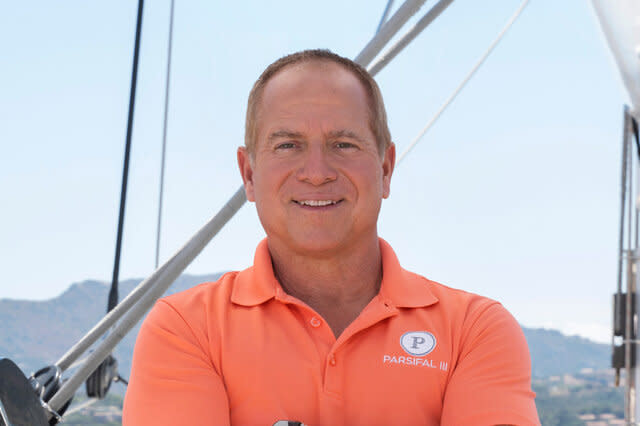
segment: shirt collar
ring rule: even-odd
[[[276,296],[277,291],[282,291],[280,284],[275,277],[266,238],[258,244],[255,254],[253,266],[240,272],[238,276],[232,292],[231,299],[234,303],[245,306],[254,306],[263,303]]]
[[[405,270],[401,267],[393,250],[387,242],[379,238],[383,270],[383,277],[379,296],[383,301],[397,307],[411,308],[427,306],[436,303],[438,300],[429,289],[429,281],[423,277]],[[256,306],[284,293],[279,283],[275,277],[266,237],[258,245],[255,253],[253,266],[239,273],[231,295],[232,302],[244,306]]]
[[[379,293],[384,302],[390,303],[396,307],[405,308],[414,308],[428,306],[438,302],[437,298],[430,290],[430,281],[423,277],[406,270],[401,267],[396,255],[390,245],[383,239],[379,238],[381,252],[383,271],[383,275],[380,292]]]

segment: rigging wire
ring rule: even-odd
[[[631,122],[632,132],[635,137],[638,159],[640,159],[640,142],[638,124],[636,119],[631,113],[629,118]]]
[[[394,2],[394,0],[388,0],[387,4],[383,12],[383,14],[381,18],[377,28],[375,34],[378,34],[386,21],[391,8]]]
[[[627,164],[628,169],[627,174],[628,178],[627,187],[628,194],[627,213],[627,276],[626,283],[625,324],[623,341],[624,343],[624,365],[626,377],[633,377],[632,372],[632,358],[634,350],[632,344],[634,326],[633,321],[634,311],[633,313],[634,303],[633,298],[629,296],[636,293],[635,283],[634,260],[635,249],[632,245],[632,236],[634,232],[633,216],[635,187],[634,182],[635,156],[632,153],[632,147],[629,145],[629,156]],[[630,394],[635,391],[635,382],[630,382],[626,384],[627,391],[625,393],[625,420],[632,415],[627,411],[631,407],[635,398]],[[631,125],[628,121],[625,125],[625,137],[629,137],[629,128]]]
[[[135,100],[141,33],[143,6],[144,0],[139,0],[137,17],[134,52],[133,65],[130,90],[130,95],[124,161],[121,193],[116,247],[111,289],[109,293],[108,304],[108,311],[111,311],[118,303],[118,286],[120,259],[124,221],[127,186],[131,143],[135,104]]]
[[[170,85],[171,64],[172,54],[173,25],[174,19],[174,0],[171,0],[170,13],[170,17],[168,45],[168,53],[165,90],[164,115],[163,128],[162,151],[160,173],[159,199],[157,225],[155,259],[155,269],[158,269],[161,231],[161,225],[163,201],[164,180],[166,151],[166,143],[168,116]]]
[[[629,201],[627,205],[627,248],[629,251],[629,256],[632,256],[632,242],[633,228],[632,213],[634,194],[634,184],[633,173],[634,169],[633,165],[634,161],[634,157],[632,154],[627,165],[628,169],[628,185],[627,189],[629,196]],[[627,283],[628,290],[632,284]]]
[[[482,56],[476,63],[464,79],[458,86],[418,135],[401,154],[396,161],[396,166],[400,163],[422,138],[438,119],[441,115],[457,96],[481,66],[520,15],[529,2],[529,0],[524,0],[516,11],[509,20],[497,37]]]
[[[628,107],[625,105],[623,117],[623,136],[622,159],[621,174],[620,197],[620,222],[618,246],[618,260],[617,293],[619,296],[622,292],[623,266],[623,262],[625,255],[624,240],[626,203],[627,195],[627,167],[629,147],[628,128]]]
[[[141,34],[144,0],[138,1],[134,49],[127,126],[121,191],[116,244],[112,282],[108,297],[107,314],[117,307],[119,301],[118,290],[119,271],[123,233],[130,155],[135,103]],[[117,361],[110,353],[101,363],[92,369],[86,380],[86,389],[88,397],[98,397],[102,399],[107,394],[113,380],[117,373]]]
[[[354,61],[363,67],[367,67],[375,57],[385,46],[389,41],[410,18],[417,13],[427,0],[406,0],[385,23],[380,30],[367,44],[356,57]]]
[[[407,46],[429,25],[454,1],[452,0],[440,0],[390,48],[379,56],[379,58],[366,69],[370,74],[374,75],[385,66],[393,59]]]

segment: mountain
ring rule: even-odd
[[[103,282],[90,280],[74,284],[58,297],[43,301],[32,301],[5,299],[0,299],[0,358],[10,358],[28,375],[40,368],[54,363],[76,342],[82,337],[105,315],[109,285]],[[113,353],[118,362],[120,375],[128,379],[131,366],[132,352],[141,321],[120,343]],[[221,274],[194,276],[185,274],[179,277],[164,295],[172,294],[189,288],[203,282],[216,281]],[[131,279],[119,283],[120,301],[140,283],[142,279]],[[111,388],[122,389],[118,384]]]
[[[43,301],[32,301],[0,299],[0,356],[12,359],[27,375],[44,366],[54,363],[104,315],[109,287],[105,282],[85,281],[72,285],[58,297]],[[540,377],[576,373],[585,368],[600,370],[609,368],[610,345],[600,344],[575,336],[567,337],[556,330],[523,328],[531,352],[533,377]],[[138,324],[115,349],[114,354],[119,363],[120,375],[129,378],[133,348],[139,328]],[[191,287],[204,281],[215,281],[221,274],[199,276],[181,275],[166,293],[171,294]],[[120,283],[120,295],[126,295],[142,280],[132,279]],[[123,389],[117,384],[115,389]]]
[[[577,373],[586,368],[597,370],[610,368],[611,360],[611,345],[597,343],[578,336],[566,336],[558,331],[546,329],[535,329],[522,327],[528,343],[532,361],[532,376],[540,378],[556,375],[571,374]]]

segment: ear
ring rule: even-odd
[[[395,144],[392,142],[385,150],[382,164],[383,176],[383,198],[388,198],[390,194],[390,183],[392,175],[394,170],[396,157]]]
[[[244,146],[240,146],[237,151],[237,158],[238,164],[245,188],[245,192],[247,200],[253,202],[255,201],[255,197],[253,179],[253,162],[250,154]]]

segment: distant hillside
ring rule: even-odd
[[[0,358],[11,358],[27,375],[44,366],[55,362],[105,315],[109,285],[103,282],[93,281],[85,281],[71,285],[61,296],[45,301],[32,301],[0,299]],[[121,342],[113,353],[119,363],[120,374],[125,378],[129,377],[133,347],[140,327],[139,323]],[[183,275],[178,278],[165,294],[171,294],[187,289],[203,282],[216,281],[221,274],[199,276]],[[119,292],[121,301],[141,280],[130,279],[120,283]],[[114,388],[122,387],[117,384]]]
[[[522,327],[528,343],[532,359],[532,373],[534,377],[547,377],[552,375],[571,374],[579,372],[582,368],[591,368],[598,370],[609,368],[611,363],[611,349],[610,345],[597,343],[578,336],[566,336],[556,330],[540,329],[531,329]]]
[[[46,365],[53,363],[90,329],[105,313],[108,288],[106,283],[94,281],[85,281],[73,285],[66,291],[56,298],[44,301],[32,301],[0,299],[0,358],[7,357],[15,362],[28,374]],[[595,343],[583,338],[565,336],[554,330],[523,328],[532,355],[533,375],[537,377],[576,373],[585,368],[604,369],[609,367],[610,349],[608,345]],[[133,346],[140,326],[136,326],[114,351],[119,363],[121,376],[129,378]],[[216,280],[220,273],[206,276],[182,275],[167,292],[169,294],[184,290],[202,282]],[[120,289],[121,299],[133,289],[142,280],[128,280],[121,283]]]

